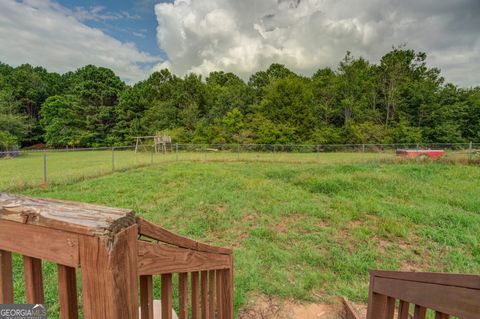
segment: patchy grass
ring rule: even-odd
[[[360,163],[319,165],[315,164],[255,163],[194,163],[180,162],[133,170],[61,186],[52,186],[47,189],[31,189],[23,192],[30,195],[88,202],[135,209],[138,214],[175,232],[209,243],[235,247],[235,301],[237,310],[253,295],[261,294],[298,300],[330,302],[334,296],[343,295],[356,302],[367,302],[368,270],[372,268],[476,273],[480,272],[480,196],[480,169],[474,166],[450,165],[439,163]],[[46,287],[49,307],[58,309],[54,283]],[[45,269],[48,284],[54,282],[54,268]]]

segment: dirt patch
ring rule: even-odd
[[[287,300],[281,300],[278,298],[267,297],[263,296],[258,298],[255,303],[246,307],[240,311],[239,316],[242,319],[337,319],[341,318],[342,308],[340,305],[321,304],[301,304]]]
[[[304,218],[304,214],[297,214],[293,213],[293,214],[286,215],[281,217],[281,221],[275,225],[274,230],[277,234],[285,234]]]
[[[352,303],[352,305],[356,313],[359,317],[360,318],[366,318],[367,316],[367,305],[363,304],[360,304]]]

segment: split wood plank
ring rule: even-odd
[[[26,224],[36,225],[64,231],[90,235],[112,236],[122,229],[135,224],[135,215],[132,210],[106,207],[98,205],[52,199],[45,199],[13,194],[0,193],[0,220]]]
[[[137,223],[139,226],[139,233],[144,236],[166,243],[184,248],[190,249],[203,252],[224,254],[228,255],[232,254],[232,249],[214,246],[198,242],[188,238],[178,235],[167,230],[159,226],[149,222],[141,218],[137,218]]]
[[[371,276],[409,281],[422,282],[426,283],[460,287],[475,289],[480,289],[480,276],[476,275],[461,274],[441,273],[413,272],[382,271],[380,270],[369,270],[370,276]]]

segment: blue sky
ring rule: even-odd
[[[154,9],[155,4],[163,2],[172,2],[167,0],[123,0],[119,1],[111,0],[58,0],[59,3],[68,8],[79,13],[85,12],[85,18],[81,20],[87,25],[101,30],[107,34],[116,38],[124,42],[133,42],[139,50],[147,52],[153,55],[165,58],[165,52],[159,48],[156,39],[156,35],[157,21]]]

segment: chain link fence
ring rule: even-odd
[[[257,162],[312,163],[323,164],[339,164],[356,163],[370,161],[394,161],[398,159],[396,151],[400,149],[417,150],[440,150],[444,152],[440,159],[453,162],[480,162],[480,143],[427,143],[423,144],[356,144],[334,145],[291,145],[269,144],[169,144],[156,150],[153,145],[143,145],[139,149],[132,146],[92,148],[32,150],[17,150],[6,152],[0,152],[0,190],[17,190],[44,185],[63,184],[134,168],[176,161],[203,162],[211,161],[226,162],[232,161]]]

